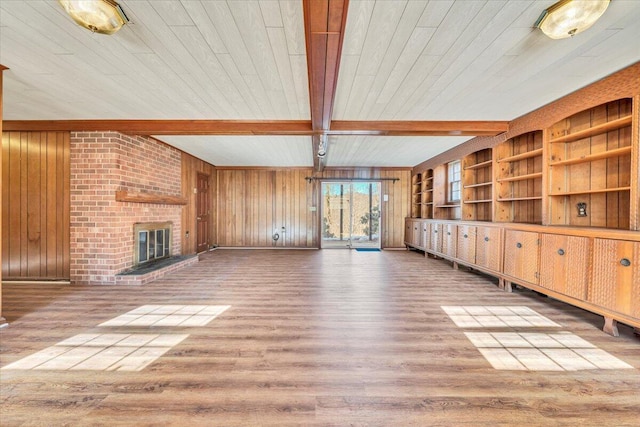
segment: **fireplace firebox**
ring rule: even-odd
[[[156,260],[169,257],[171,256],[172,238],[172,222],[154,222],[150,223],[138,223],[134,224],[134,266],[136,266]]]

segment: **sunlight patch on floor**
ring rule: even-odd
[[[634,369],[633,367],[570,332],[546,333],[487,332],[486,332],[464,332],[468,339],[472,342],[495,369],[502,370],[562,371],[592,370],[599,369]]]
[[[443,306],[441,307],[458,327],[463,328],[507,327],[560,327],[560,325],[543,316],[531,309],[525,306]]]
[[[144,305],[99,325],[102,327],[125,326],[169,326],[192,327],[205,326],[219,315],[231,307],[227,305],[222,306],[200,305]]]
[[[117,334],[80,334],[65,340],[34,354],[21,359],[2,368],[2,370],[87,370],[110,371],[140,371],[163,355],[173,347],[186,339],[190,335],[184,334]]]

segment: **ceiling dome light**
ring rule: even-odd
[[[558,39],[567,38],[579,33],[591,27],[600,17],[608,7],[610,0],[561,0],[548,8],[542,12],[535,25],[536,28],[540,28],[547,36],[553,39]]]
[[[61,5],[77,24],[93,32],[97,33],[110,35],[116,32],[129,21],[119,4],[112,0],[58,0]]]

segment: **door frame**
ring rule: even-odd
[[[383,224],[382,217],[382,181],[376,179],[356,180],[345,178],[347,179],[333,179],[319,180],[320,185],[319,192],[319,228],[319,249],[352,249],[363,248],[382,249]],[[349,238],[346,245],[342,246],[338,245],[333,245],[325,246],[323,236],[323,223],[325,207],[324,202],[324,188],[325,184],[340,184],[348,186],[350,194],[353,194],[353,186],[358,183],[375,184],[378,186],[379,200],[378,234],[377,245],[365,244],[354,244],[352,239],[353,231],[353,203],[349,203]]]

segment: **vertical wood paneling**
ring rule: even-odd
[[[382,247],[403,247],[404,218],[409,212],[410,170],[356,169],[328,169],[315,176],[319,179],[308,183],[305,178],[313,175],[313,170],[305,168],[292,168],[290,169],[218,169],[218,245],[224,246],[269,247],[277,246],[315,248],[319,247],[320,201],[320,179],[328,177],[348,180],[352,178],[399,178],[398,182],[382,181],[382,195],[388,195],[388,202],[382,202]],[[279,231],[280,239],[276,243],[271,239],[275,229]],[[284,237],[280,232],[285,227]]]
[[[2,178],[3,194],[3,227],[2,231],[3,253],[2,263],[3,277],[15,279],[69,279],[70,253],[69,237],[70,229],[70,174],[69,153],[70,135],[65,132],[3,132],[3,174]]]

